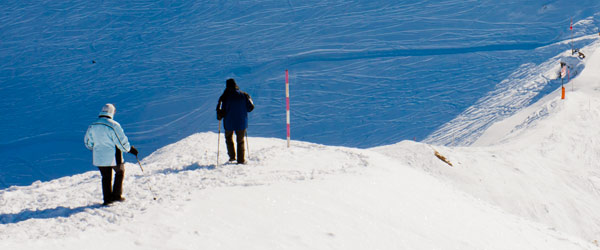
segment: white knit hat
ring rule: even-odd
[[[116,111],[115,105],[108,103],[103,106],[101,111],[99,115],[100,116],[107,116],[111,118],[111,119],[113,118]]]

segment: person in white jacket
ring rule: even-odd
[[[133,154],[137,157],[138,152],[136,148],[130,145],[128,139],[119,123],[113,120],[116,109],[114,105],[109,103],[104,105],[97,120],[90,125],[85,135],[84,141],[87,148],[93,152],[93,165],[98,167],[102,177],[102,189],[104,202],[103,205],[108,205],[113,202],[118,201],[123,201],[122,192],[122,186],[124,174],[124,164],[122,152],[125,151]],[[112,179],[112,171],[115,170],[115,177],[114,186],[111,185]]]

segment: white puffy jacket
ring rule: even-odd
[[[84,141],[87,148],[93,151],[93,165],[98,166],[116,166],[115,152],[116,152],[115,146],[119,148],[123,152],[130,152],[131,147],[125,134],[119,123],[107,117],[99,117],[95,122],[90,125],[86,133]]]

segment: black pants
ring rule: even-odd
[[[108,204],[116,200],[120,200],[122,193],[122,187],[124,176],[124,165],[122,162],[122,156],[121,152],[117,147],[115,157],[118,166],[107,166],[97,167],[100,171],[102,178],[102,188],[104,204]],[[115,178],[114,185],[111,185],[112,179],[112,174],[113,170],[115,173]]]
[[[104,203],[107,204],[117,200],[121,199],[122,191],[122,187],[124,176],[124,169],[123,164],[119,164],[119,166],[109,167],[98,167],[100,171],[102,178],[102,188]],[[112,179],[112,173],[114,169],[115,175],[114,186],[111,185]]]
[[[244,138],[246,129],[243,130],[236,130],[235,132],[236,136],[237,148],[237,162],[240,163],[245,163],[244,157],[245,155]],[[236,158],[236,152],[233,141],[233,137],[234,131],[225,131],[225,137],[227,148],[228,153],[230,160],[235,160]]]

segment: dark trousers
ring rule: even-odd
[[[118,166],[110,167],[98,167],[100,171],[102,178],[102,190],[104,202],[106,204],[113,202],[113,201],[121,199],[122,191],[122,187],[124,176],[124,164],[118,164]],[[112,172],[115,171],[115,176],[114,185],[111,185],[112,179]]]
[[[243,130],[236,130],[235,132],[236,136],[237,148],[237,162],[240,163],[245,163],[244,157],[245,155],[244,138],[246,129]],[[228,153],[230,160],[235,160],[236,158],[236,151],[234,146],[233,137],[234,131],[225,131],[225,137],[227,148]]]
[[[115,158],[117,166],[106,166],[98,167],[100,171],[102,178],[102,188],[104,204],[108,204],[114,201],[121,200],[123,179],[124,179],[124,165],[122,159],[122,154],[120,150],[116,147]],[[113,170],[115,173],[115,178],[114,185],[111,185],[112,179],[112,174]]]

